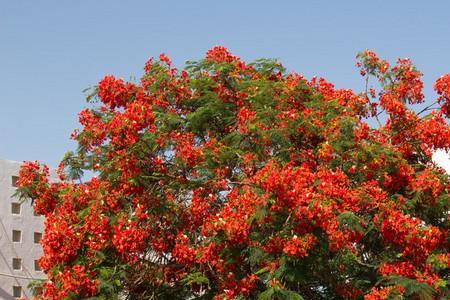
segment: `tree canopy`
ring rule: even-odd
[[[449,245],[450,213],[449,176],[432,161],[432,154],[439,149],[450,150],[450,127],[446,124],[450,113],[450,74],[436,80],[437,100],[425,102],[421,74],[408,59],[400,59],[392,66],[368,49],[357,56],[364,92],[336,88],[323,78],[307,79],[297,73],[289,72],[276,60],[261,59],[248,64],[219,45],[207,52],[203,60],[186,63],[185,69],[177,70],[165,54],[146,62],[141,81],[132,83],[110,76],[104,77],[88,95],[89,107],[79,113],[81,127],[71,137],[78,142],[78,150],[66,154],[59,168],[60,181],[51,182],[47,166],[34,162],[25,162],[20,172],[19,191],[23,197],[33,199],[36,212],[46,217],[42,243],[44,255],[38,262],[48,277],[36,297],[40,299],[223,299],[449,299]],[[91,171],[96,175],[84,183],[82,173]]]

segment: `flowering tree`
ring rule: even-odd
[[[184,70],[177,70],[166,55],[147,62],[140,83],[131,83],[106,75],[87,99],[93,105],[79,114],[82,129],[72,134],[79,146],[76,152],[67,154],[59,169],[61,181],[49,183],[48,168],[35,162],[24,163],[20,172],[19,191],[23,197],[33,198],[36,212],[46,217],[40,265],[48,276],[37,299],[115,299],[122,297],[135,299],[449,299],[449,246],[450,212],[449,176],[432,162],[432,153],[438,149],[450,150],[450,127],[445,123],[450,113],[450,74],[437,79],[435,89],[439,96],[433,104],[424,108],[421,75],[408,59],[399,59],[393,67],[369,50],[359,54],[357,64],[366,82],[366,90],[358,95],[347,89],[337,89],[323,78],[308,80],[296,73],[289,73],[277,61],[263,59],[247,64],[220,46],[207,51],[206,59],[188,63]],[[80,180],[82,171],[93,171],[97,176],[84,183]],[[377,90],[371,88],[371,78],[375,80]]]

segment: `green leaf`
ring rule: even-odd
[[[206,276],[205,278],[201,272],[196,272],[188,275],[180,281],[182,282],[186,285],[190,285],[195,283],[198,284],[208,284],[209,282],[209,280]]]
[[[268,300],[272,299],[272,295],[273,296],[275,291],[274,290],[273,288],[270,288],[266,290],[258,295],[258,300]]]
[[[251,247],[248,252],[249,257],[248,259],[250,263],[252,266],[256,266],[261,262],[264,257],[264,252],[259,248],[255,247]]]
[[[288,290],[278,290],[276,294],[280,299],[291,300],[304,300],[304,298],[302,296],[295,292]]]
[[[354,214],[353,212],[348,211],[340,214],[337,218],[338,221],[341,226],[345,228],[349,228],[357,231],[362,233],[364,230],[360,224],[360,222],[359,217]]]
[[[406,296],[418,296],[420,300],[433,300],[435,291],[432,287],[424,283],[419,283],[418,281],[404,277],[396,276],[392,276],[387,278],[387,282],[390,284],[398,284],[404,287]]]

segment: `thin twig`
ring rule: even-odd
[[[430,105],[426,107],[416,114],[419,115],[424,112],[428,110],[434,105],[438,103],[437,100],[435,101]]]

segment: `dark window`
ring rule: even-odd
[[[12,233],[12,241],[15,242],[21,242],[21,231],[19,230],[13,230]]]
[[[21,211],[21,204],[19,203],[14,203],[16,202],[12,203],[11,204],[11,213],[14,214],[20,215]]]
[[[13,187],[17,187],[17,182],[19,178],[18,176],[12,176],[11,180],[12,178],[12,185]]]
[[[20,286],[13,286],[13,297],[18,298],[22,297],[22,287]]]
[[[35,259],[34,264],[35,271],[41,271],[41,269],[39,265],[39,261],[37,259],[36,261]]]
[[[40,241],[42,237],[42,233],[38,232],[34,232],[34,243],[36,243],[36,244],[40,243]]]
[[[36,295],[38,295],[42,296],[43,292],[43,288],[41,287],[36,287],[35,289]]]
[[[13,270],[21,270],[22,268],[22,259],[20,258],[13,258],[12,264]]]

